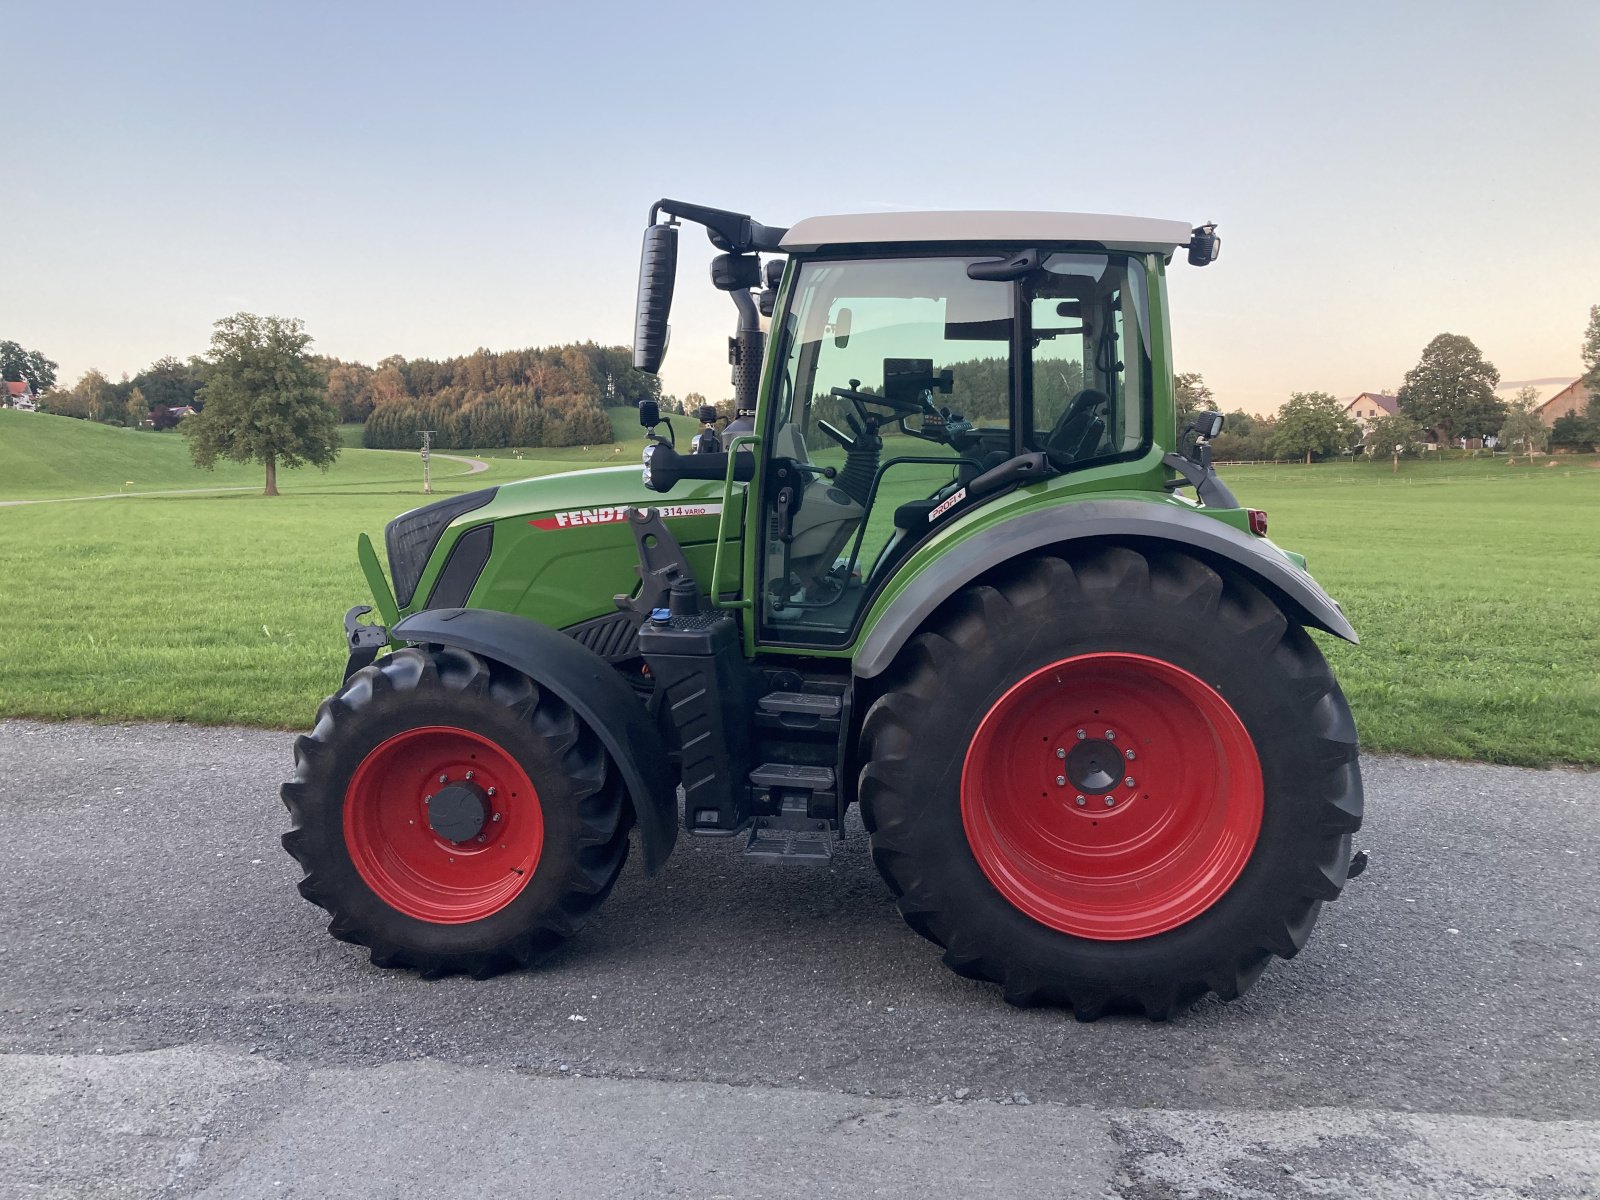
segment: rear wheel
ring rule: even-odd
[[[1356,737],[1344,699],[1314,644],[1256,588],[1174,551],[1103,547],[1072,556],[1025,559],[959,594],[910,645],[863,723],[862,806],[879,866],[910,925],[946,949],[945,962],[962,975],[999,982],[1011,1003],[1064,1003],[1088,1020],[1108,1010],[1134,1010],[1162,1019],[1210,990],[1230,1000],[1250,986],[1273,954],[1289,957],[1302,947],[1323,902],[1339,895],[1362,810]]]
[[[480,976],[535,962],[571,936],[610,891],[627,853],[627,814],[623,786],[597,737],[565,703],[518,672],[447,647],[434,653],[404,649],[360,671],[321,708],[314,731],[296,742],[296,778],[281,789],[294,823],[283,844],[306,870],[301,894],[330,912],[333,936],[369,947],[377,965],[414,967],[432,975],[463,970]]]

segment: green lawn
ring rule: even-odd
[[[1393,475],[1388,464],[1228,467],[1223,473],[1243,503],[1268,510],[1274,540],[1308,555],[1312,574],[1342,603],[1363,639],[1359,648],[1321,638],[1353,706],[1365,745],[1371,749],[1532,764],[1562,761],[1600,765],[1600,528],[1600,460],[1587,456],[1508,465],[1504,459],[1406,463]]]
[[[1352,702],[1368,749],[1534,764],[1558,762],[1600,765],[1600,544],[1593,516],[1600,508],[1600,469],[1587,457],[1531,468],[1498,460],[1407,464],[1394,476],[1386,464],[1235,467],[1224,472],[1244,502],[1270,511],[1273,538],[1308,555],[1315,575],[1342,601],[1364,639],[1359,648],[1322,638]],[[330,472],[283,472],[281,499],[267,500],[251,491],[0,507],[0,561],[7,601],[0,629],[0,715],[162,719],[302,728],[336,680],[343,659],[338,620],[366,595],[352,547],[359,530],[377,534],[390,517],[421,502],[417,463],[403,454],[347,450]],[[154,487],[257,484],[254,467],[215,477],[190,469],[178,438],[67,422],[47,431],[38,415],[0,412],[0,499],[117,492],[131,464]],[[638,438],[630,431],[621,454],[605,448],[477,452],[491,463],[488,474],[460,475],[456,464],[436,463],[435,489],[445,493],[596,462],[637,461]]]

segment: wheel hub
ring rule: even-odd
[[[1065,773],[1070,786],[1087,795],[1102,795],[1118,787],[1122,777],[1122,754],[1113,743],[1102,739],[1090,739],[1076,742],[1065,760]]]
[[[465,842],[477,837],[487,825],[492,810],[486,792],[474,782],[464,780],[441,787],[427,802],[429,826],[440,836],[454,843]]]
[[[511,752],[491,738],[461,726],[438,726],[408,728],[376,745],[357,767],[347,784],[344,808],[345,842],[356,870],[380,900],[407,916],[440,925],[478,921],[508,906],[523,890],[539,865],[544,841],[544,822],[539,796],[524,767]]]
[[[1213,687],[1176,664],[1139,654],[1107,651],[1072,656],[1044,666],[1012,684],[980,722],[964,761],[961,789],[962,822],[976,863],[1001,895],[1024,914],[1062,933],[1098,940],[1127,940],[1157,935],[1199,916],[1230,889],[1254,851],[1263,812],[1263,784],[1258,755],[1241,719]]]

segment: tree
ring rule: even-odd
[[[1177,411],[1177,427],[1180,432],[1185,429],[1198,411],[1209,410],[1215,408],[1214,395],[1199,373],[1179,373],[1174,378],[1174,395]]]
[[[1590,308],[1589,322],[1581,349],[1582,359],[1587,368],[1582,381],[1592,397],[1600,394],[1600,304]]]
[[[1372,420],[1366,434],[1366,449],[1369,456],[1388,454],[1392,457],[1393,470],[1397,470],[1399,457],[1417,452],[1423,442],[1425,432],[1420,425],[1402,412],[1390,414],[1386,413]]]
[[[75,389],[78,402],[87,418],[95,422],[110,423],[125,410],[117,395],[116,387],[99,370],[89,370],[80,380]]]
[[[1544,449],[1548,443],[1549,433],[1538,416],[1539,393],[1535,387],[1524,387],[1518,391],[1508,408],[1508,414],[1499,434],[1500,441],[1509,449],[1523,444],[1530,456],[1535,452]]]
[[[327,397],[329,404],[335,408],[342,422],[363,423],[371,413],[374,405],[371,383],[374,371],[360,363],[348,364],[335,360],[323,360],[327,376]]]
[[[1468,337],[1444,333],[1434,338],[1424,350],[1417,366],[1408,371],[1396,397],[1401,411],[1424,426],[1438,429],[1447,442],[1459,437],[1480,437],[1496,432],[1505,423],[1506,405],[1493,394],[1501,375]]]
[[[134,386],[125,405],[127,418],[127,424],[132,428],[140,428],[150,416],[151,406],[146,400],[141,388]]]
[[[42,393],[54,388],[58,364],[46,358],[40,352],[26,350],[15,341],[3,340],[0,344],[0,379],[14,382],[27,381],[34,393]]]
[[[1273,418],[1259,416],[1240,409],[1227,413],[1224,431],[1212,442],[1215,459],[1219,461],[1256,461],[1270,459],[1276,455],[1273,446],[1276,423]]]
[[[205,409],[184,421],[180,430],[188,440],[195,465],[211,470],[219,457],[239,462],[260,461],[265,467],[265,496],[277,496],[276,472],[279,464],[292,469],[308,463],[326,470],[339,454],[338,415],[326,401],[324,377],[307,349],[311,341],[299,319],[260,316],[242,312],[215,322],[210,357],[214,370],[202,393]]]
[[[1573,449],[1586,449],[1592,442],[1587,423],[1581,414],[1574,412],[1563,415],[1554,421],[1549,434],[1552,444]]]
[[[165,407],[174,408],[192,405],[204,379],[196,367],[196,359],[186,363],[171,355],[160,359],[132,378],[132,386],[141,391],[148,402],[148,408]]]
[[[1355,422],[1345,414],[1343,405],[1330,394],[1323,392],[1296,392],[1279,410],[1273,436],[1274,450],[1284,457],[1304,456],[1308,465],[1314,455],[1336,453],[1348,447],[1358,428]]]

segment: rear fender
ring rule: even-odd
[[[612,666],[574,639],[528,618],[494,610],[444,608],[425,610],[403,619],[391,631],[393,638],[410,643],[448,645],[504,664],[525,674],[566,702],[596,733],[621,774],[630,795],[638,825],[646,870],[654,873],[668,858],[677,837],[677,797],[664,744],[644,705]]]
[[[853,669],[857,678],[872,679],[887,669],[901,649],[940,604],[987,571],[1033,551],[1094,541],[1131,544],[1161,543],[1217,565],[1232,568],[1263,589],[1291,619],[1356,644],[1360,639],[1337,603],[1306,572],[1293,565],[1271,544],[1193,509],[1135,500],[1107,499],[1032,510],[958,543],[912,580],[889,604],[872,626],[854,658]]]

